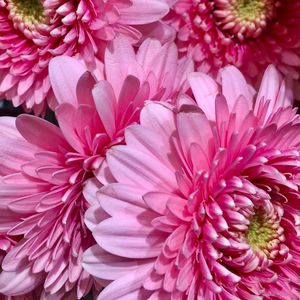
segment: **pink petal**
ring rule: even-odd
[[[240,96],[244,96],[247,100],[249,109],[253,108],[253,95],[244,77],[240,71],[236,67],[228,66],[221,70],[222,88],[222,93],[225,97],[227,101],[230,112],[233,108]]]
[[[85,67],[77,60],[73,58],[66,56],[59,56],[54,58],[50,61],[49,68],[49,75],[52,87],[55,95],[59,104],[64,103],[70,103],[77,107],[76,87],[80,78],[86,71]]]
[[[89,72],[85,72],[79,79],[77,83],[76,89],[76,93],[79,105],[80,104],[85,104],[89,105],[93,107],[94,106],[94,102],[92,92],[92,90],[96,83],[96,81],[92,74]]]
[[[75,124],[77,121],[75,116],[76,112],[76,111],[75,107],[68,103],[59,104],[55,111],[57,120],[62,131],[64,136],[68,142],[76,151],[80,153],[84,153],[84,146],[81,142],[76,133]]]
[[[16,121],[16,126],[19,131],[28,142],[41,148],[47,150],[57,152],[59,148],[69,149],[70,148],[64,139],[63,135],[58,127],[40,118],[29,115],[20,115]]]
[[[93,88],[93,96],[96,108],[103,124],[108,135],[113,138],[116,132],[116,119],[115,121],[116,115],[116,100],[113,88],[112,87],[109,82],[105,81],[101,81]]]
[[[169,9],[168,5],[164,1],[156,0],[148,0],[145,2],[138,0],[131,0],[132,6],[124,8],[119,8],[120,13],[120,17],[119,22],[125,24],[131,24],[135,25],[155,22],[163,17],[168,13]]]
[[[121,90],[122,85],[125,79],[128,75],[132,75],[138,78],[143,78],[143,71],[140,65],[137,63],[135,53],[133,48],[127,39],[123,37],[119,37],[108,43],[107,50],[105,53],[105,59],[106,73],[107,79],[112,85],[115,91],[115,95],[118,97]]]
[[[97,300],[128,300],[137,299],[139,300],[146,299],[149,297],[138,297],[137,294],[142,293],[141,289],[144,281],[150,272],[152,267],[151,263],[142,266],[138,268],[133,272],[131,272],[120,278],[114,281],[103,290],[100,294]]]
[[[146,225],[146,220],[139,220],[138,217],[124,218],[117,217],[115,218],[111,218],[104,221],[97,226],[93,234],[98,244],[107,251],[113,254],[129,258],[147,258],[156,257],[161,251],[165,236],[159,232],[155,231],[150,225]]]
[[[115,178],[119,181],[124,183],[131,184],[141,185],[145,187],[150,189],[156,186],[161,186],[161,188],[165,188],[167,190],[172,190],[176,183],[176,179],[174,173],[168,168],[163,164],[152,156],[146,154],[136,150],[127,147],[121,146],[117,146],[109,150],[107,154],[107,158],[108,164]],[[159,174],[156,170],[160,170]]]
[[[2,271],[0,275],[0,293],[6,294],[12,296],[23,295],[31,291],[42,283],[43,277],[44,277],[42,273],[34,274],[32,272],[30,266],[25,267],[12,272]]]
[[[83,258],[83,265],[84,269],[94,276],[108,280],[114,280],[137,270],[141,266],[143,266],[152,262],[152,259],[140,260],[136,260],[128,259],[110,254],[97,245],[94,246],[85,251]]]
[[[218,87],[215,81],[209,76],[203,73],[193,73],[189,74],[188,79],[192,89],[194,95],[198,105],[206,115],[209,120],[215,120],[215,99],[218,93]]]

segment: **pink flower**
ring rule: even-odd
[[[143,1],[133,0],[82,0],[78,1],[54,0],[38,0],[22,1],[0,0],[0,92],[16,106],[22,105],[28,110],[34,109],[37,115],[44,111],[47,99],[52,109],[56,104],[51,89],[48,74],[48,65],[51,58],[59,55],[76,56],[88,65],[90,69],[95,69],[99,63],[97,59],[103,57],[103,49],[108,41],[113,39],[118,35],[124,36],[133,43],[139,41],[142,36],[140,30],[146,30],[145,24],[149,24],[154,35],[164,38],[164,29],[155,22],[162,18],[168,11],[168,7],[163,0],[148,0],[146,5]]]
[[[276,65],[279,70],[295,79],[295,84],[300,92],[300,86],[298,81],[300,74],[300,47],[299,43],[300,33],[298,29],[300,22],[299,12],[300,4],[298,0],[254,0],[250,1],[238,0],[174,0],[172,4],[172,9],[166,19],[177,31],[177,44],[182,55],[187,55],[193,58],[197,64],[197,69],[215,76],[220,68],[232,63],[242,70],[245,75],[254,80],[261,77],[266,66],[271,63]]]
[[[111,180],[110,175],[107,171],[106,152],[111,146],[123,142],[124,128],[130,124],[139,120],[139,112],[145,100],[156,99],[167,100],[188,86],[184,83],[185,74],[193,67],[188,61],[178,64],[176,45],[168,43],[163,46],[156,40],[146,40],[136,54],[127,39],[119,38],[109,44],[105,59],[105,69],[106,79],[96,83],[92,75],[75,59],[68,57],[57,57],[50,64],[50,78],[59,105],[55,111],[59,127],[37,117],[29,115],[22,115],[17,118],[0,117],[0,159],[1,163],[0,174],[0,232],[19,237],[19,243],[4,257],[0,279],[0,293],[12,296],[23,295],[42,285],[43,289],[41,299],[47,299],[53,296],[57,299],[79,299],[88,293],[93,283],[92,277],[82,269],[81,263],[83,252],[95,242],[83,219],[84,214],[90,205],[86,200],[96,202],[87,193],[85,198],[81,192],[84,184],[100,186],[94,176],[104,182]],[[104,216],[91,212],[90,216],[98,221]],[[93,178],[92,182],[86,183],[89,178]]]
[[[87,250],[84,256],[84,268],[93,275],[110,283],[97,299],[220,299],[224,300],[253,299],[280,299],[284,294],[287,299],[300,299],[300,259],[299,218],[300,138],[299,133],[300,119],[291,105],[290,92],[274,67],[270,66],[267,70],[255,101],[253,97],[253,91],[236,68],[230,66],[221,71],[221,86],[208,76],[201,73],[191,73],[189,80],[199,108],[192,104],[188,98],[181,98],[181,107],[179,112],[161,103],[150,103],[141,111],[141,125],[133,125],[124,132],[127,145],[114,146],[107,154],[108,165],[116,181],[100,189],[98,193],[98,213],[102,210],[109,217],[93,225],[93,234],[98,244]],[[87,215],[87,222],[94,221]]]

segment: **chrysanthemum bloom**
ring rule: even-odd
[[[50,59],[55,56],[62,55],[72,56],[76,55],[86,63],[92,70],[97,63],[96,57],[103,56],[103,48],[108,40],[112,40],[118,35],[123,35],[134,44],[143,36],[133,25],[139,25],[139,29],[144,30],[143,25],[151,23],[151,30],[155,32],[156,36],[163,36],[163,30],[155,22],[164,16],[168,11],[168,7],[163,0],[150,0],[146,1],[132,0],[83,0],[77,1],[55,0],[0,0],[0,92],[16,106],[23,104],[26,109],[31,110],[33,107],[36,113],[43,111],[46,105],[45,101],[47,98],[53,108],[56,102],[52,96],[48,74],[48,67]]]
[[[0,232],[6,233],[10,236],[18,236],[19,242],[5,257],[2,264],[3,271],[0,275],[0,293],[12,296],[25,294],[39,286],[43,286],[42,299],[55,295],[55,299],[79,299],[91,289],[92,277],[82,269],[81,262],[83,252],[95,243],[89,231],[84,224],[83,216],[89,205],[82,194],[82,185],[96,174],[99,180],[109,180],[109,175],[106,171],[105,155],[108,148],[123,141],[124,129],[128,124],[139,120],[139,112],[145,101],[154,97],[165,101],[185,87],[183,79],[192,66],[189,62],[178,64],[175,44],[162,45],[156,40],[146,40],[136,54],[127,39],[117,39],[109,45],[105,60],[105,68],[106,79],[96,83],[91,74],[87,72],[78,61],[69,57],[59,57],[50,62],[50,76],[54,91],[60,105],[55,109],[59,127],[37,117],[23,114],[17,118],[0,118],[0,160],[1,164],[0,176],[3,176],[0,182]],[[92,214],[97,221],[102,214]]]
[[[300,2],[295,0],[181,0],[174,0],[172,10],[167,17],[167,22],[173,25],[178,32],[177,38],[180,51],[185,55],[192,57],[197,63],[198,70],[211,73],[214,77],[220,68],[232,63],[238,67],[250,78],[255,78],[262,73],[268,64],[275,64],[280,71],[291,76],[295,79],[299,79],[300,71],[300,33],[298,29],[300,25]]]
[[[295,300],[300,298],[299,180],[300,170],[300,119],[291,106],[289,92],[274,67],[268,67],[255,102],[252,91],[248,88],[245,80],[235,67],[227,67],[222,72],[222,88],[218,86],[209,76],[199,73],[191,73],[190,83],[199,107],[187,104],[189,99],[183,99],[180,112],[159,103],[150,103],[141,111],[141,125],[133,125],[124,132],[127,145],[114,146],[107,154],[108,165],[116,181],[99,190],[98,199],[101,207],[109,217],[98,224],[94,224],[93,234],[99,246],[93,246],[84,254],[84,268],[97,277],[111,282],[100,295],[99,299],[216,299],[220,300],[279,299],[283,296]]]

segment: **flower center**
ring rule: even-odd
[[[246,234],[246,239],[248,243],[251,247],[254,252],[264,252],[268,256],[272,256],[272,250],[276,249],[281,242],[283,234],[283,230],[280,224],[280,217],[273,211],[268,213],[264,208],[254,209],[254,214],[250,220],[250,224],[248,228],[248,232]]]
[[[254,21],[258,18],[259,18],[268,11],[267,7],[265,2],[260,0],[259,1],[255,0],[238,0],[234,6],[237,13],[241,20],[250,21]]]
[[[230,33],[242,41],[246,38],[255,38],[259,36],[267,26],[268,22],[275,18],[277,9],[281,4],[279,0],[215,0],[214,14],[218,21],[217,23],[221,29]]]
[[[30,27],[33,25],[36,25],[43,22],[44,20],[44,10],[41,1],[37,0],[10,0],[8,2],[10,13],[10,15],[15,23],[17,21],[21,22]]]

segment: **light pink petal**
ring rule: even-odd
[[[164,139],[166,141],[168,141],[175,130],[175,121],[174,112],[169,108],[160,103],[150,102],[149,101],[141,111],[140,121],[141,125],[151,129]]]
[[[215,99],[218,93],[218,87],[215,81],[209,76],[203,73],[192,73],[188,75],[188,79],[192,89],[194,95],[198,105],[201,109],[206,115],[209,120],[215,120]]]
[[[60,56],[54,58],[50,61],[49,68],[49,74],[52,87],[56,98],[59,104],[64,103],[70,103],[77,107],[76,86],[80,78],[86,71],[85,67],[77,60],[73,58],[66,56]]]
[[[146,70],[151,70],[152,64],[154,60],[154,57],[156,57],[161,49],[162,49],[162,45],[158,40],[149,38],[144,41],[139,48],[137,52],[137,60],[141,66],[142,65]]]
[[[93,96],[96,108],[103,124],[108,135],[112,138],[116,132],[116,100],[115,96],[114,91],[110,83],[106,81],[101,81],[93,88]]]
[[[146,207],[142,198],[144,191],[143,187],[136,186],[132,186],[119,183],[113,183],[103,187],[97,194],[98,199],[101,204],[101,206],[109,215],[113,216],[117,216],[126,213],[126,205],[132,208],[132,210],[136,209],[141,212],[145,211]],[[121,210],[122,206],[122,202],[125,210]],[[119,209],[114,209],[116,205]]]
[[[143,39],[152,38],[158,40],[163,44],[168,42],[173,41],[176,34],[176,30],[170,26],[169,26],[163,22],[160,21],[152,23],[143,25],[136,25],[135,28],[137,28],[140,33],[141,31]]]
[[[17,118],[9,117],[0,117],[0,137],[5,136],[11,138],[19,138],[21,137],[18,131],[17,131],[15,123],[16,119]]]
[[[230,113],[231,112],[236,102],[240,96],[244,96],[248,103],[249,109],[252,109],[253,105],[253,97],[252,90],[249,88],[244,76],[242,74],[236,67],[232,66],[228,66],[220,71],[221,75],[222,85],[222,93],[225,97],[227,101]]]
[[[96,227],[93,233],[95,239],[100,246],[107,251],[113,254],[129,258],[150,258],[155,257],[160,253],[165,237],[164,235],[152,228],[149,224],[150,220],[147,220],[147,216],[144,217],[142,213],[141,216],[128,218],[122,217],[111,218],[104,221]]]
[[[107,213],[112,216],[118,218],[116,217],[136,216],[143,215],[148,218],[151,216],[151,212],[149,212],[142,207],[114,198],[107,197],[102,194],[99,195],[100,200],[101,208]]]
[[[85,198],[91,206],[92,205],[98,205],[99,203],[96,195],[99,190],[102,186],[102,184],[95,178],[91,178],[84,183],[83,194]]]
[[[164,80],[164,74],[169,73],[173,77],[176,73],[178,61],[177,60],[177,51],[176,47],[174,43],[167,43],[163,46],[158,40],[152,39],[147,39],[140,47],[137,54],[137,58],[139,62],[148,73],[153,72],[158,80]]]
[[[138,0],[131,0],[132,6],[124,8],[119,8],[120,13],[120,17],[119,22],[125,24],[130,24],[135,25],[151,23],[156,21],[160,19],[166,15],[169,11],[169,7],[164,1],[158,0],[148,0],[145,2]]]
[[[115,178],[122,183],[140,185],[150,189],[159,185],[162,189],[171,190],[176,186],[176,179],[174,173],[170,169],[157,159],[155,157],[128,147],[120,146],[116,146],[107,152],[107,158],[108,164]],[[156,173],[158,169],[160,173]]]
[[[132,272],[136,271],[141,265],[145,265],[151,263],[153,259],[140,260],[136,260],[128,259],[110,254],[97,245],[94,246],[85,251],[83,258],[83,266],[85,270],[94,276],[104,279],[109,280],[114,280]]]
[[[148,207],[152,210],[162,215],[164,215],[166,212],[167,204],[169,200],[173,195],[169,193],[159,192],[150,192],[143,195],[143,199]]]
[[[177,74],[176,72],[174,84],[176,86],[180,86],[181,88],[181,90],[179,91],[186,92],[189,88],[189,84],[187,78],[188,80],[188,75],[193,72],[194,68],[194,64],[192,60],[193,59],[188,58],[182,59],[181,59],[177,67]]]
[[[139,294],[142,287],[144,281],[149,274],[152,268],[152,264],[146,264],[133,271],[128,273],[124,276],[114,281],[103,290],[100,294],[97,300],[121,300],[119,299],[126,300],[136,299],[139,300],[146,299],[149,297],[138,297],[137,294]]]
[[[86,210],[84,217],[85,223],[89,230],[92,232],[100,222],[110,217],[100,206],[100,205],[96,206],[92,206]]]
[[[196,111],[192,112],[182,112],[177,115],[177,124],[179,136],[183,150],[188,159],[190,148],[192,144],[197,144],[202,147],[207,155],[211,152],[210,145],[209,141],[213,138],[213,135],[211,127],[205,115],[199,112]]]
[[[26,162],[34,159],[34,154],[38,148],[30,144],[25,140],[21,137],[17,139],[14,139],[6,137],[0,137],[1,150],[0,157],[0,164],[1,162],[0,174],[1,176],[10,175],[16,172],[20,172],[20,166]]]
[[[23,295],[33,290],[42,283],[44,277],[42,273],[33,274],[30,266],[22,268],[12,272],[2,271],[0,275],[0,293],[6,294],[12,296]]]
[[[264,102],[270,101],[266,115],[265,120],[269,117],[271,113],[276,111],[280,107],[284,107],[292,105],[292,101],[289,90],[286,88],[286,84],[282,77],[273,65],[269,65],[264,74],[260,88],[260,89],[256,98],[257,99],[255,104],[254,111],[256,114],[260,105]]]
[[[133,48],[127,39],[123,37],[119,37],[108,43],[107,50],[105,53],[105,64],[107,80],[110,82],[114,89],[116,97],[118,97],[122,86],[125,79],[128,75],[132,75],[138,78],[143,78],[143,71],[141,67],[137,62],[135,53]]]
[[[64,135],[65,138],[68,142],[76,151],[80,153],[84,153],[84,146],[81,142],[76,133],[75,128],[75,122],[77,122],[75,115],[76,113],[76,108],[70,104],[68,103],[63,103],[57,107],[55,111],[57,120],[58,120],[59,126]]]
[[[164,140],[162,136],[150,129],[146,127],[139,125],[133,125],[128,127],[125,133],[126,144],[132,148],[155,156],[170,168],[175,170],[172,165],[173,160],[170,158],[171,148],[171,143],[168,142],[168,140]]]

